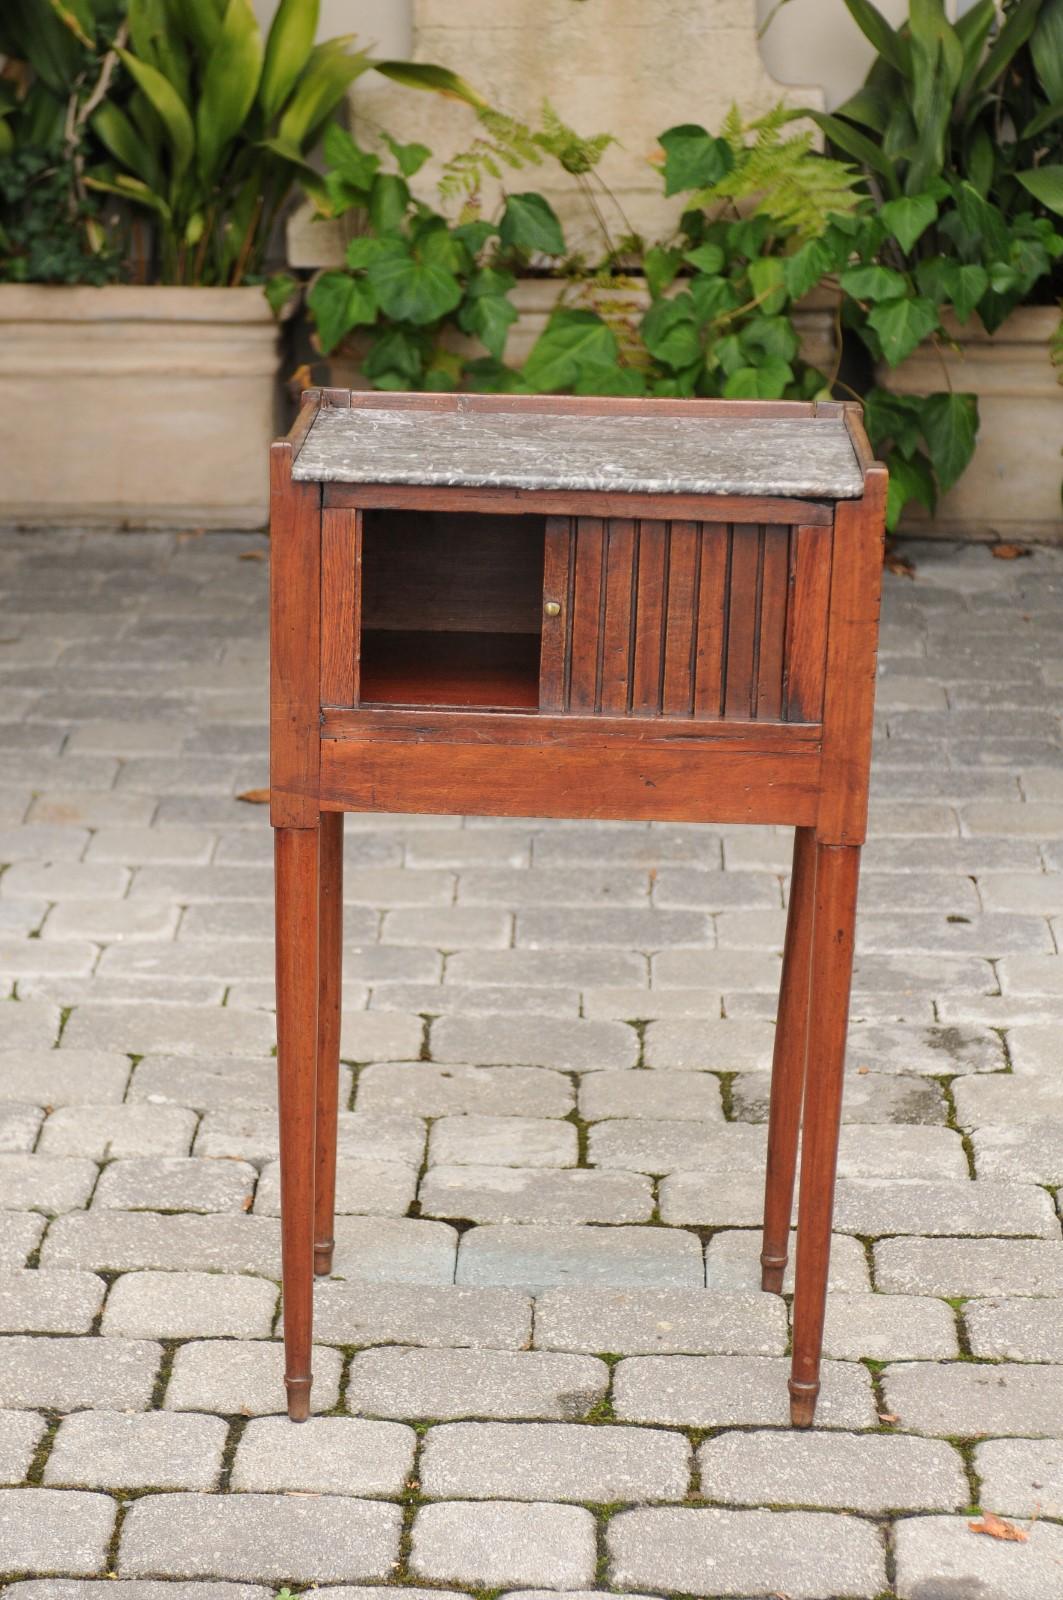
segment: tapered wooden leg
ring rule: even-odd
[[[333,1267],[339,1060],[342,994],[343,875],[343,813],[322,813],[320,821],[319,948],[319,998],[317,1028],[317,1082],[314,1267],[318,1275],[328,1275]]]
[[[811,828],[797,828],[795,834],[790,893],[772,1069],[761,1261],[763,1291],[781,1293],[787,1261],[805,1069],[809,1007],[810,961],[815,884],[815,837]]]
[[[276,956],[282,1260],[285,1366],[289,1417],[297,1422],[308,1418],[311,1376],[313,1270],[319,910],[319,829],[277,828],[275,835],[276,902]]]
[[[855,846],[816,846],[815,914],[812,933],[811,992],[804,1099],[793,1328],[793,1352],[790,1385],[792,1425],[803,1428],[812,1424],[820,1385],[819,1376],[828,1273],[852,965],[860,850]]]

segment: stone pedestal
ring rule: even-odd
[[[619,142],[608,150],[598,170],[619,204],[602,204],[608,228],[615,238],[632,228],[652,239],[673,228],[677,203],[665,200],[659,173],[651,166],[660,132],[681,122],[697,122],[713,130],[735,101],[748,116],[762,112],[782,98],[809,105],[823,104],[821,90],[782,86],[770,77],[758,51],[754,0],[412,0],[413,58],[443,64],[463,75],[496,107],[535,124],[545,98],[582,135],[611,132]],[[414,180],[417,191],[434,200],[441,161],[472,143],[482,132],[472,111],[463,104],[413,92],[368,73],[353,90],[354,120],[385,128],[404,141],[418,139],[433,150],[433,159]],[[550,160],[540,167],[505,173],[505,185],[511,192],[534,188],[546,196],[562,218],[570,247],[600,253],[601,233],[579,185]],[[490,214],[495,196],[485,195],[485,214]]]

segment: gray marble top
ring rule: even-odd
[[[292,476],[300,481],[559,490],[623,491],[656,494],[716,494],[854,498],[862,495],[862,475],[842,418],[734,419],[668,415],[551,415],[529,411],[407,410],[360,406],[321,409],[296,459]]]

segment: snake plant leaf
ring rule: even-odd
[[[69,29],[65,27],[49,6],[41,6],[37,0],[6,0],[2,22],[6,31],[4,36],[5,50],[8,44],[17,42],[19,58],[27,60],[42,83],[55,94],[65,96],[70,93],[83,62],[83,48]]]
[[[404,86],[420,89],[460,100],[477,109],[485,109],[489,104],[467,81],[448,69],[434,64],[392,60],[372,61],[372,66],[383,76]]]
[[[189,59],[183,36],[172,28],[173,14],[166,10],[166,0],[128,0],[127,15],[131,48],[140,59],[156,69],[174,88],[186,106],[191,106],[191,92]]]
[[[947,491],[959,478],[969,463],[974,451],[978,428],[978,410],[976,398],[971,394],[944,392],[927,396],[922,405],[921,425],[941,491]]]
[[[341,271],[323,272],[311,286],[306,299],[313,315],[322,352],[329,355],[355,327],[373,324],[377,314],[377,302],[371,286],[365,278],[355,278]]]
[[[212,183],[227,147],[243,126],[256,97],[263,61],[263,43],[256,17],[249,0],[228,0],[222,27],[208,61],[196,109],[197,165],[200,177],[205,184]]]
[[[1058,214],[1063,215],[1063,165],[1045,165],[1040,167],[1017,173],[1016,176],[1025,189],[1042,204]]]
[[[1046,107],[1022,129],[1021,136],[1024,140],[1030,139],[1057,123],[1063,125],[1063,98]]]
[[[921,296],[905,297],[878,302],[868,315],[868,322],[878,336],[883,356],[891,366],[895,366],[914,350],[921,341],[937,328],[939,320],[937,308],[932,301]]]
[[[224,5],[222,0],[166,0],[179,27],[200,57],[206,58],[213,47],[221,28]]]
[[[111,175],[96,172],[87,174],[84,180],[87,187],[97,191],[113,193],[146,206],[155,211],[168,223],[171,218],[171,209],[165,199],[142,182],[123,173]]]
[[[938,209],[933,197],[925,195],[903,196],[885,203],[880,209],[879,216],[887,231],[900,245],[905,252],[910,252],[916,242],[937,217]]]
[[[907,42],[900,33],[892,28],[885,18],[869,0],[845,0],[846,6],[857,25],[879,55],[904,77],[911,77],[910,49]]]
[[[6,156],[11,154],[15,147],[15,141],[14,134],[7,121],[5,114],[0,114],[0,156]]]
[[[901,186],[895,165],[884,152],[883,148],[839,117],[810,110],[809,115],[827,136],[834,145],[860,161],[882,179],[891,196],[896,197],[901,194]]]
[[[105,99],[91,119],[91,127],[101,142],[120,164],[138,177],[152,189],[160,188],[161,176],[158,164],[150,147],[140,136],[123,110],[113,100]]]
[[[336,38],[315,46],[308,57],[302,74],[288,100],[278,126],[278,133],[281,138],[304,149],[309,148],[340,102],[350,84],[375,64],[367,52],[352,52],[350,48],[355,37],[351,35]]]
[[[189,113],[177,91],[160,72],[125,49],[119,49],[119,55],[130,74],[160,119],[169,140],[173,178],[178,181],[184,176],[193,160],[195,151],[195,129]]]
[[[986,55],[972,85],[974,93],[987,89],[996,82],[1005,71],[1018,51],[1031,37],[1043,0],[1017,0],[1017,4],[1009,12],[999,33]]]
[[[281,0],[268,34],[258,94],[259,105],[267,122],[271,121],[286,101],[309,58],[314,43],[319,13],[319,0]]]
[[[384,315],[398,322],[408,322],[420,327],[435,322],[458,305],[462,298],[462,288],[458,278],[438,264],[419,261],[411,255],[401,256],[396,255],[380,258],[369,268],[368,277]]]
[[[1063,0],[1044,0],[1030,39],[1030,52],[1034,67],[1048,99],[1056,105],[1063,101]]]
[[[508,195],[499,230],[501,243],[504,249],[517,248],[530,253],[537,252],[558,257],[564,253],[565,245],[560,223],[550,204],[537,192]]]
[[[956,20],[955,33],[960,42],[963,54],[963,63],[960,81],[961,86],[965,91],[971,86],[981,60],[986,41],[996,20],[996,0],[976,0],[975,4]]]
[[[885,92],[866,83],[836,109],[836,114],[880,134],[884,133],[888,122],[890,106]]]
[[[95,45],[95,17],[85,0],[48,0],[49,5],[59,20],[74,36],[81,45],[88,49],[93,49]]]

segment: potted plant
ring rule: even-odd
[[[891,524],[904,512],[911,526],[951,536],[1061,538],[1059,441],[1063,434],[1063,396],[1050,359],[1063,283],[1063,0],[1007,0],[1001,13],[991,0],[980,0],[951,26],[941,0],[912,0],[907,22],[894,30],[867,0],[845,2],[878,54],[864,86],[831,116],[815,114],[835,149],[860,161],[876,202],[841,281],[849,297],[847,318],[874,357],[877,385],[868,396],[868,429],[891,465]]]
[[[354,78],[373,68],[407,83],[477,98],[457,77],[433,66],[374,61],[343,38],[316,45],[317,0],[282,0],[264,40],[248,0],[204,0],[183,7],[150,0],[13,0],[0,21],[0,50],[8,59],[0,105],[0,154],[39,173],[33,191],[35,208],[51,203],[63,220],[63,265],[49,264],[8,224],[0,253],[0,320],[4,325],[0,418],[10,448],[0,515],[6,520],[254,527],[267,515],[266,446],[276,430],[281,350],[277,319],[262,286],[275,225],[299,175],[314,183],[307,159]],[[133,282],[115,282],[118,248]],[[56,397],[62,398],[66,425],[55,429]]]

